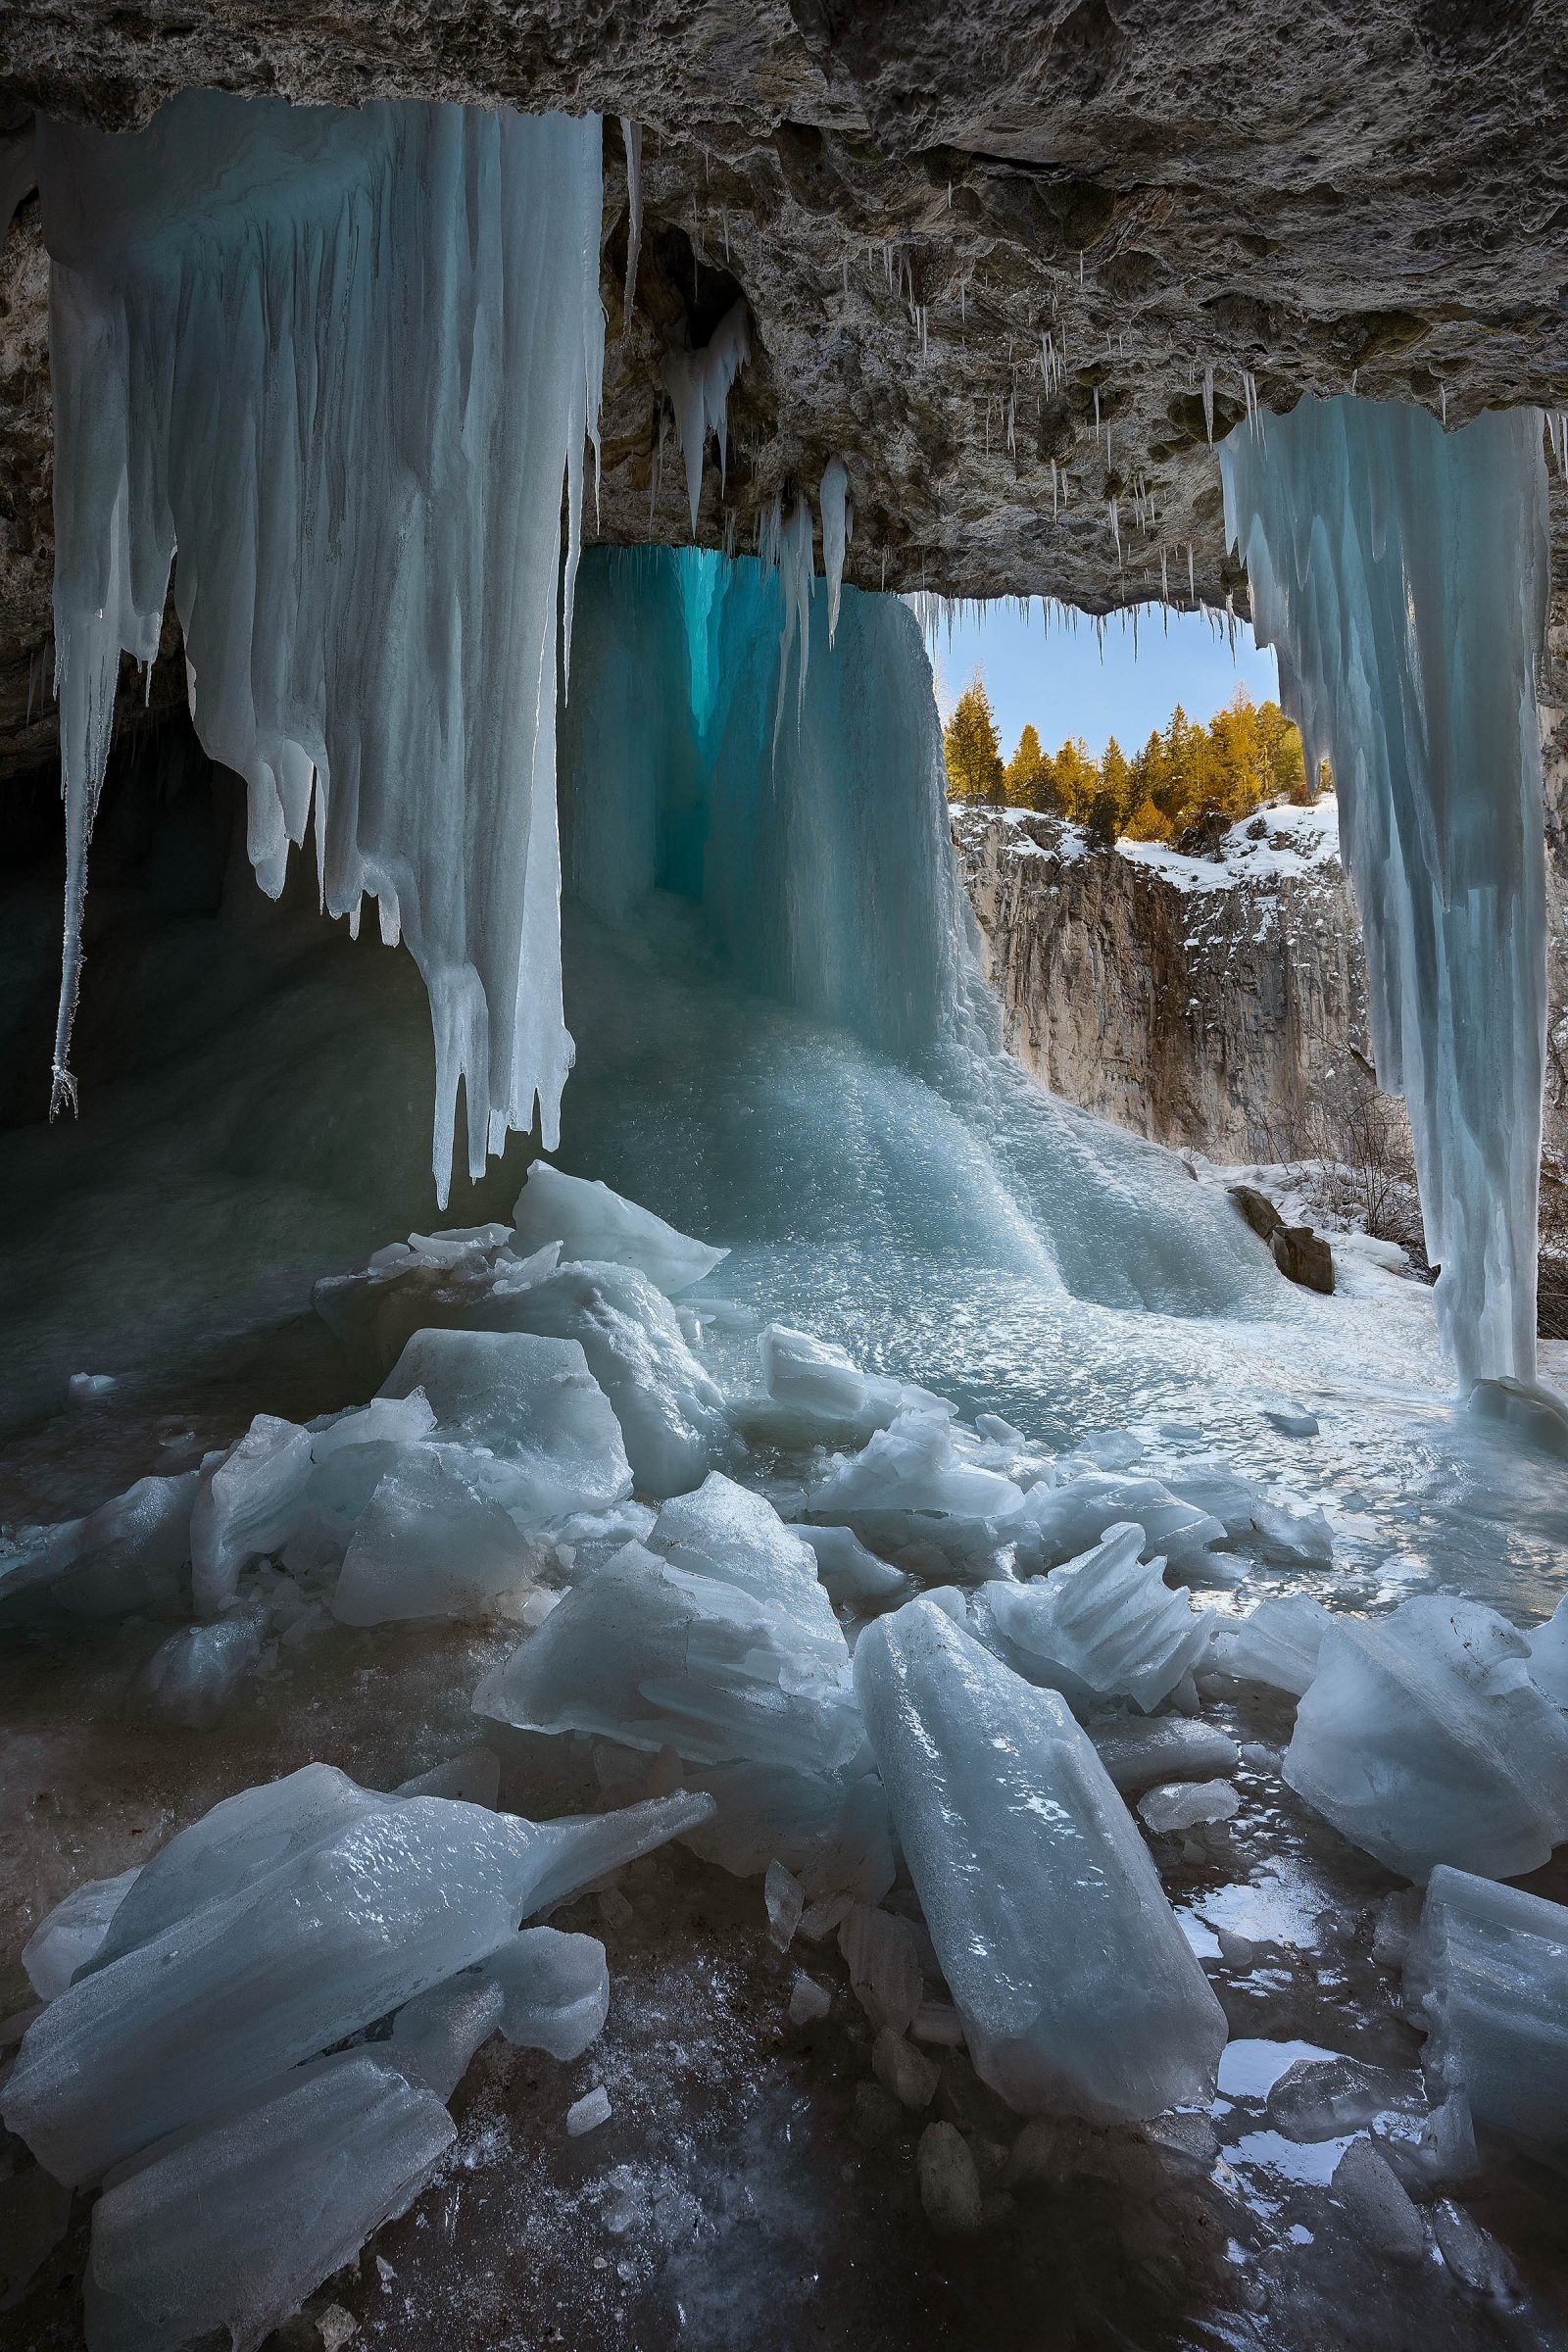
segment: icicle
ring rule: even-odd
[[[705,348],[666,353],[660,371],[673,406],[684,463],[692,532],[695,537],[701,494],[703,460],[710,431],[718,439],[722,490],[727,475],[727,401],[734,379],[750,354],[749,314],[743,297],[728,311]]]
[[[1115,545],[1118,567],[1122,563],[1122,551],[1119,527],[1118,501],[1114,496],[1108,500],[1108,516]]]
[[[605,337],[599,287],[603,137],[601,122],[406,102],[342,111],[186,92],[140,133],[118,136],[40,120],[37,137],[50,291],[56,483],[55,630],[68,837],[68,904],[54,1090],[57,1108],[75,1098],[69,1065],[88,841],[108,748],[118,656],[154,657],[177,540],[176,603],[195,678],[195,726],[208,754],[247,778],[249,851],[262,887],[275,896],[314,808],[328,910],[354,919],[368,895],[408,945],[430,996],[437,1064],[433,1168],[445,1201],[460,1084],[471,1173],[536,1113],[551,1150],[572,1048],[562,1018],[555,750],[555,665],[568,647],[587,441],[596,433]]]
[[[1194,551],[1193,544],[1189,541],[1187,545],[1187,557],[1190,598],[1196,603],[1196,587]]]
[[[1212,447],[1214,436],[1214,369],[1212,364],[1205,364],[1202,382],[1202,402],[1207,441]]]
[[[1450,435],[1414,405],[1307,398],[1271,425],[1266,449],[1253,435],[1232,436],[1221,451],[1227,535],[1249,567],[1258,641],[1278,648],[1283,700],[1302,727],[1309,777],[1327,754],[1339,793],[1342,842],[1362,916],[1378,1084],[1404,1096],[1411,1116],[1429,1258],[1443,1267],[1435,1294],[1440,1325],[1462,1377],[1533,1378],[1536,1359],[1537,1215],[1545,1018],[1545,890],[1536,664],[1544,640],[1549,575],[1548,494],[1539,411],[1491,411]]]
[[[1166,550],[1162,545],[1160,554],[1161,602],[1168,612],[1169,601],[1168,563]]]
[[[623,342],[629,331],[635,298],[642,226],[642,161],[643,125],[623,116],[619,119],[624,147],[628,201],[628,235],[621,336]]]
[[[843,460],[836,456],[829,460],[820,483],[819,502],[827,594],[828,643],[832,647],[837,631],[845,555],[851,527],[848,497],[848,474]]]
[[[1102,418],[1100,389],[1098,383],[1093,387],[1093,403],[1094,430],[1097,442],[1102,428]]]
[[[798,719],[804,711],[809,649],[809,609],[814,582],[812,522],[809,502],[804,494],[797,499],[776,534],[776,564],[783,591],[784,614],[780,644],[779,683],[773,734],[773,753],[777,755],[791,651],[798,645]]]
[[[1446,429],[1446,387],[1444,383],[1440,388],[1440,409],[1441,420]]]

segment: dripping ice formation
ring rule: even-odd
[[[710,433],[717,439],[722,489],[727,473],[727,405],[730,390],[750,352],[749,313],[744,299],[737,301],[716,327],[709,344],[697,349],[677,349],[665,354],[661,372],[673,408],[683,456],[692,531],[696,532],[705,453]]]
[[[192,717],[207,752],[247,780],[249,856],[263,889],[274,896],[315,813],[317,873],[326,908],[356,924],[366,896],[377,900],[382,938],[406,941],[429,992],[437,1066],[433,1166],[444,1202],[461,1081],[470,1174],[536,1113],[552,1141],[572,1048],[562,1016],[555,776],[557,645],[577,564],[586,440],[596,433],[605,338],[599,280],[601,123],[409,102],[342,111],[186,93],[132,137],[48,122],[39,131],[39,177],[48,251],[56,460],[55,626],[68,839],[66,933],[54,1077],[57,1107],[75,1099],[68,1055],[80,972],[87,850],[109,741],[121,650],[149,666],[158,652],[171,568],[187,656]],[[563,588],[562,480],[568,523]]]
[[[1237,426],[1221,447],[1227,533],[1249,567],[1257,639],[1278,649],[1283,699],[1302,729],[1310,774],[1325,754],[1337,779],[1343,847],[1364,924],[1372,1038],[1380,1086],[1404,1096],[1411,1116],[1429,1258],[1442,1269],[1435,1297],[1444,1339],[1462,1378],[1535,1379],[1539,1174],[1546,1000],[1544,832],[1534,667],[1544,640],[1548,572],[1545,474],[1539,411],[1491,412],[1452,435],[1418,408],[1341,397]]]

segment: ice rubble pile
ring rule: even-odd
[[[1432,1872],[1418,1929],[1404,1959],[1405,2003],[1410,2017],[1427,2032],[1424,2064],[1435,2097],[1462,2099],[1475,2123],[1568,2165],[1568,1909],[1537,1895],[1443,1865]]]
[[[634,1262],[558,1263],[563,1241],[642,1259],[672,1289],[696,1280],[722,1256],[602,1188],[536,1167],[518,1206],[528,1244],[549,1224],[552,1236],[519,1259],[505,1225],[423,1237],[382,1252],[365,1273],[323,1285],[322,1310],[352,1344],[392,1359],[379,1396],[309,1427],[262,1414],[230,1450],[176,1478],[146,1479],[80,1521],[20,1533],[0,1558],[0,1612],[12,1623],[50,1617],[201,1619],[170,1635],[139,1676],[135,1696],[154,1713],[195,1729],[214,1723],[246,1676],[331,1615],[353,1626],[418,1617],[537,1619],[583,1549],[610,1549],[653,1525],[654,1512],[629,1501],[634,1484],[655,1497],[696,1486],[728,1436],[723,1396],[692,1351],[668,1298]]]
[[[225,1800],[172,1839],[140,1871],[73,1896],[28,1947],[45,2009],[28,2030],[0,2099],[6,2124],[61,2182],[104,2185],[93,2214],[86,2313],[90,2352],[132,2352],[228,2328],[237,2346],[254,2346],[427,2182],[457,2135],[447,2105],[473,2052],[492,2032],[562,2058],[578,2055],[603,2026],[609,1996],[603,1950],[593,1939],[520,1924],[704,1818],[711,1800],[684,1793],[624,1811],[539,1825],[459,1800],[417,1793],[377,1794],[319,1763]]]
[[[599,290],[600,122],[408,102],[338,111],[186,92],[131,136],[41,120],[37,164],[48,251],[56,483],[55,632],[69,850],[65,962],[55,1058],[56,1101],[74,1099],[69,1063],[89,835],[105,767],[121,649],[149,665],[158,652],[172,563],[196,729],[207,751],[248,781],[248,849],[262,886],[273,896],[315,811],[317,867],[326,906],[356,923],[365,897],[376,899],[383,938],[407,942],[430,995],[437,1068],[433,1167],[444,1201],[460,1079],[465,1091],[470,1173],[536,1112],[552,1146],[571,1049],[562,1016],[555,776],[555,682],[562,612],[562,486],[566,482],[565,634],[580,532],[585,438],[596,431],[605,335]]]
[[[1490,412],[1452,435],[1413,404],[1307,397],[1287,416],[1251,416],[1221,446],[1227,534],[1248,564],[1257,639],[1279,650],[1283,700],[1303,728],[1309,770],[1328,755],[1338,787],[1344,854],[1363,917],[1375,1059],[1381,1085],[1403,1094],[1411,1113],[1429,1258],[1442,1267],[1436,1301],[1446,1344],[1463,1377],[1535,1377],[1537,1213],[1546,992],[1543,805],[1534,664],[1543,647],[1549,566],[1542,415],[1530,409]]]

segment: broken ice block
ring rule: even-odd
[[[498,1501],[479,1492],[466,1475],[464,1451],[457,1447],[409,1446],[380,1480],[356,1524],[329,1605],[340,1622],[358,1626],[419,1618],[465,1619],[493,1615],[501,1604],[518,1598],[530,1580],[538,1555]]]
[[[226,2328],[235,2352],[251,2352],[326,2278],[354,2258],[372,2230],[409,2207],[457,2136],[446,2107],[435,2093],[403,2078],[376,2047],[343,2053],[271,2083],[208,2128],[178,2134],[114,2179],[94,2208],[85,2302],[89,2352],[149,2352],[150,2347],[175,2348]]]
[[[1131,1525],[1113,1527],[1092,1550],[1048,1575],[1023,1584],[988,1583],[975,1598],[977,1621],[999,1636],[1008,1662],[1033,1681],[1078,1693],[1129,1696],[1147,1710],[1158,1705],[1204,1657],[1211,1620],[1192,1609],[1186,1589],[1169,1590],[1162,1581],[1163,1559],[1143,1560],[1145,1530]]]
[[[576,2058],[591,2044],[603,2028],[609,2009],[610,1984],[604,1944],[593,1936],[539,1927],[526,1929],[488,1953],[478,1966],[482,1978],[499,1988],[505,2003],[498,2024],[506,2038],[515,2046],[541,2050],[564,2062]]]
[[[514,1207],[515,1248],[520,1255],[557,1241],[567,1259],[606,1260],[638,1268],[666,1295],[675,1295],[705,1278],[729,1253],[685,1236],[652,1212],[614,1193],[605,1183],[572,1177],[543,1160],[534,1161]]]
[[[1213,1726],[1182,1716],[1168,1715],[1149,1720],[1130,1717],[1123,1721],[1096,1722],[1088,1726],[1090,1739],[1114,1787],[1123,1794],[1134,1794],[1158,1783],[1184,1779],[1202,1780],[1235,1774],[1241,1757],[1234,1741]]]
[[[938,1514],[967,1520],[1001,1520],[1019,1509],[1024,1495],[1011,1479],[966,1460],[956,1442],[950,1409],[922,1402],[903,1407],[888,1428],[878,1431],[859,1454],[837,1458],[830,1472],[810,1489],[808,1502],[812,1517],[831,1519],[880,1511]]]
[[[47,1914],[23,1948],[20,1958],[39,2000],[50,2002],[66,1989],[77,1970],[87,1964],[100,1949],[116,1914],[140,1873],[134,1868],[115,1877],[83,1883]]]
[[[1095,1471],[1054,1486],[1042,1481],[1030,1489],[1004,1532],[1017,1544],[1020,1568],[1053,1567],[1082,1554],[1117,1525],[1136,1524],[1143,1530],[1145,1551],[1159,1552],[1179,1571],[1198,1564],[1205,1572],[1214,1564],[1205,1556],[1227,1534],[1219,1518],[1174,1494],[1155,1478]]]
[[[215,1617],[234,1595],[239,1574],[248,1563],[278,1548],[305,1500],[312,1468],[311,1432],[274,1416],[258,1414],[247,1433],[220,1460],[203,1469],[190,1516],[189,1533],[193,1597],[198,1615]]]
[[[1568,1598],[1564,1598],[1546,1622],[1534,1628],[1529,1635],[1529,1669],[1533,1681],[1559,1709],[1568,1710]]]
[[[565,2128],[569,2136],[580,2136],[597,2129],[610,2120],[612,2111],[608,2092],[602,2084],[596,2086],[566,2109]]]
[[[1428,2034],[1422,2062],[1435,2098],[1461,2096],[1475,2121],[1563,2166],[1568,2164],[1568,1909],[1552,1900],[1442,1865],[1432,1871],[1421,1921],[1404,1959],[1405,2011]]]
[[[1315,1675],[1323,1635],[1333,1621],[1328,1610],[1306,1596],[1294,1594],[1262,1600],[1246,1618],[1216,1620],[1208,1662],[1215,1669],[1240,1681],[1265,1685],[1300,1698]]]
[[[657,1497],[682,1493],[700,1482],[729,1430],[722,1395],[687,1344],[669,1301],[649,1278],[635,1267],[606,1262],[570,1262],[547,1277],[514,1289],[503,1273],[469,1320],[471,1328],[495,1331],[522,1331],[580,1344],[589,1369],[613,1407],[638,1491]]]
[[[811,1433],[827,1439],[848,1437],[865,1440],[892,1420],[906,1397],[901,1382],[862,1372],[842,1347],[780,1324],[770,1324],[760,1334],[759,1346],[764,1387],[774,1403],[798,1418]]]
[[[301,1839],[303,1797],[242,1813],[233,1838],[198,1840],[192,1858],[164,1882],[155,1910],[206,1884],[229,1886],[76,1981],[30,2028],[0,2098],[4,2118],[58,2179],[78,2183],[260,2085],[484,1956],[514,1932],[523,1916],[549,1907],[591,1879],[706,1818],[711,1800],[683,1794],[614,1814],[538,1825],[438,1798],[346,1797],[318,1781],[308,1792],[327,1826],[318,1838]],[[281,1834],[283,1856],[234,1884],[238,1845],[254,1856],[274,1854]],[[144,1891],[151,1865],[125,1902]]]
[[[24,1618],[41,1608],[88,1618],[110,1618],[140,1614],[168,1617],[184,1614],[188,1605],[186,1567],[190,1554],[190,1520],[200,1479],[195,1471],[172,1477],[145,1477],[81,1519],[22,1531],[0,1553],[0,1612]]]
[[[922,1598],[876,1622],[859,1638],[854,1673],[894,1816],[933,1941],[981,2076],[1019,2111],[1059,2108],[1099,2121],[1135,2120],[1210,2098],[1226,2021],[1165,1899],[1145,1844],[1086,1738],[1058,1696],[1024,1684]]]
[[[169,1637],[148,1660],[133,1686],[130,1702],[182,1729],[202,1731],[214,1728],[262,1656],[266,1642],[266,1615],[262,1609],[236,1609],[213,1623],[186,1627]]]
[[[497,1462],[486,1474],[486,1487],[527,1526],[540,1526],[578,1510],[603,1510],[629,1494],[632,1482],[618,1424],[577,1343],[524,1334],[425,1329],[411,1338],[381,1394],[401,1397],[421,1387],[436,1413],[439,1435],[489,1450]]]
[[[850,1682],[848,1650],[825,1596],[811,1574],[808,1602],[786,1583],[770,1595],[666,1559],[631,1543],[566,1593],[537,1632],[482,1682],[473,1699],[476,1711],[532,1732],[590,1732],[653,1753],[667,1745],[688,1762],[712,1763],[741,1759],[837,1774],[859,1753],[864,1740]]]
[[[865,1547],[849,1528],[792,1523],[788,1531],[808,1544],[815,1557],[818,1576],[834,1606],[858,1607],[910,1595],[912,1579]]]
[[[1568,1832],[1568,1724],[1529,1678],[1527,1641],[1494,1612],[1475,1602],[1425,1595],[1406,1601],[1388,1617],[1367,1622],[1337,1615],[1324,1632],[1314,1679],[1298,1708],[1295,1732],[1281,1769],[1289,1785],[1347,1837],[1400,1874],[1420,1882],[1441,1862],[1499,1879],[1539,1868]]]
[[[1267,2120],[1272,2127],[1294,2141],[1311,2144],[1359,2131],[1383,2115],[1426,2115],[1428,2103],[1424,2082],[1418,2069],[1372,2065],[1348,2056],[1297,2060],[1276,2080],[1267,2096]]]
[[[1239,1809],[1239,1794],[1227,1780],[1195,1783],[1185,1782],[1162,1784],[1151,1788],[1138,1800],[1138,1814],[1155,1835],[1170,1835],[1233,1818]]]
[[[697,1491],[665,1501],[647,1539],[647,1547],[681,1569],[734,1586],[762,1600],[782,1602],[808,1628],[823,1635],[835,1660],[840,1652],[830,1634],[831,1610],[822,1593],[813,1547],[784,1523],[768,1501],[721,1474],[711,1472]]]
[[[506,2003],[501,1986],[481,1975],[466,1973],[427,1989],[397,2011],[389,2038],[368,2045],[378,2059],[390,2064],[412,2083],[430,2089],[442,2100],[450,2099],[477,2049],[502,2025]]]

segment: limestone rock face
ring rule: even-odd
[[[1353,898],[1336,856],[1291,861],[1301,868],[1241,878],[1232,864],[1120,848],[1091,849],[1080,830],[1052,817],[956,808],[953,827],[960,865],[979,923],[983,964],[1003,1005],[1007,1048],[1053,1092],[1156,1140],[1242,1163],[1294,1156],[1311,1102],[1365,1038],[1365,975]]]
[[[1246,608],[1246,578],[1227,559],[1202,392],[1212,367],[1216,435],[1243,416],[1247,374],[1267,409],[1345,389],[1417,400],[1458,423],[1491,403],[1559,401],[1568,356],[1568,268],[1551,225],[1568,194],[1568,65],[1553,11],[1519,0],[1482,11],[1461,0],[1257,0],[1242,21],[1219,0],[670,0],[655,11],[541,0],[500,11],[463,0],[408,0],[391,27],[380,0],[332,0],[287,13],[231,0],[0,0],[0,210],[25,170],[18,140],[35,107],[123,129],[187,85],[341,103],[398,95],[599,111],[607,117],[604,291],[612,328],[600,533],[617,542],[686,538],[686,497],[658,369],[669,347],[704,341],[740,293],[751,307],[753,359],[736,387],[727,507],[742,551],[776,492],[816,487],[832,454],[846,459],[856,518],[847,575],[863,587],[1057,594],[1096,612],[1160,593]],[[50,733],[26,717],[28,673],[47,688],[48,459],[36,204],[24,202],[0,273],[0,772],[32,763]],[[634,319],[620,336],[626,220],[620,114],[644,123],[645,224]],[[710,465],[697,536],[717,546],[726,521]]]

